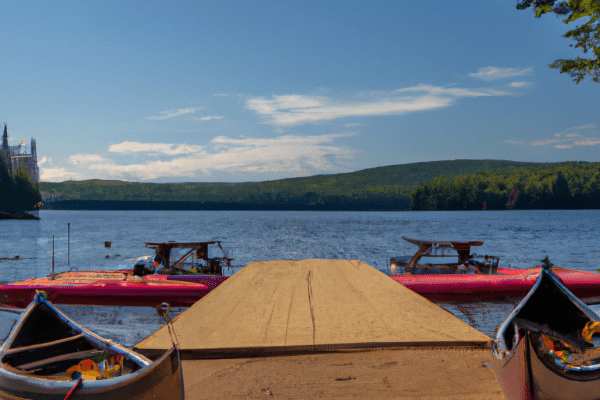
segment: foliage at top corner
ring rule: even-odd
[[[581,24],[562,36],[573,39],[576,43],[568,46],[582,49],[583,53],[590,54],[591,58],[559,59],[552,63],[548,67],[559,69],[561,73],[568,73],[577,84],[587,75],[592,81],[600,83],[600,0],[570,0],[566,1],[548,0],[517,0],[517,9],[521,10],[532,7],[537,18],[550,12],[565,19],[561,20],[566,24],[576,21]]]

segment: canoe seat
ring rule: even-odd
[[[28,346],[24,346],[10,349],[4,352],[4,355],[10,355],[28,351],[33,350],[44,348],[51,346],[75,341],[84,338],[84,334],[80,334],[70,337],[66,338],[57,340],[50,342],[40,343]]]
[[[96,349],[91,349],[93,350],[88,350],[65,354],[25,364],[19,365],[18,368],[24,372],[33,372],[33,370],[58,362],[70,360],[81,360],[90,358],[98,355],[104,353],[104,350]]]

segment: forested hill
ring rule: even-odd
[[[110,209],[329,209],[333,210],[398,209],[409,209],[408,195],[413,187],[442,175],[451,178],[480,171],[493,171],[509,167],[522,168],[532,168],[553,165],[544,163],[530,163],[496,160],[454,160],[417,163],[380,167],[347,173],[257,182],[229,183],[171,183],[167,184],[96,180],[78,181],[68,181],[59,183],[41,182],[40,189],[45,200],[43,208]]]
[[[508,208],[521,209],[600,209],[600,163],[584,163],[570,162],[535,168],[509,168],[493,171],[480,171],[474,174],[457,175],[451,178],[442,175],[414,187],[409,195],[411,202],[411,210],[479,210],[483,208],[496,210]]]

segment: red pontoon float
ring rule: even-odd
[[[401,237],[405,240],[420,247],[413,256],[393,257],[390,261],[390,276],[397,282],[431,300],[452,301],[473,301],[492,300],[502,298],[522,298],[528,293],[538,279],[541,267],[526,269],[510,269],[498,268],[498,256],[481,256],[470,253],[471,247],[484,245],[482,241],[434,241],[418,240]],[[574,294],[588,304],[600,303],[600,273],[554,268],[554,272]],[[436,262],[434,258],[451,258],[459,258],[451,262]],[[429,258],[433,258],[433,262],[423,262]]]
[[[162,280],[148,281],[133,275],[120,274],[118,279],[91,277],[70,277],[66,275],[60,274],[55,276],[36,279],[31,279],[10,284],[0,285],[0,303],[22,308],[26,307],[34,298],[36,291],[42,291],[46,293],[48,300],[56,304],[114,306],[146,306],[155,307],[165,302],[174,307],[186,307],[190,306],[209,292],[210,288],[206,285],[194,283]],[[111,274],[116,278],[116,274]]]
[[[46,292],[49,300],[56,304],[126,306],[156,306],[164,302],[168,303],[173,307],[186,307],[190,306],[229,277],[222,272],[232,273],[242,267],[230,265],[232,260],[218,241],[202,242],[170,242],[162,243],[145,243],[146,248],[155,249],[155,255],[141,257],[134,261],[133,269],[127,269],[111,271],[70,271],[39,279],[32,279],[0,286],[0,303],[21,307],[27,306],[32,300],[37,290]],[[210,245],[217,245],[223,254],[217,257],[209,257],[208,250]]]

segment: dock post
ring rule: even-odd
[[[52,269],[51,278],[53,281],[54,277],[54,264],[55,260],[54,255],[55,255],[54,250],[54,236],[53,234],[52,249]]]

